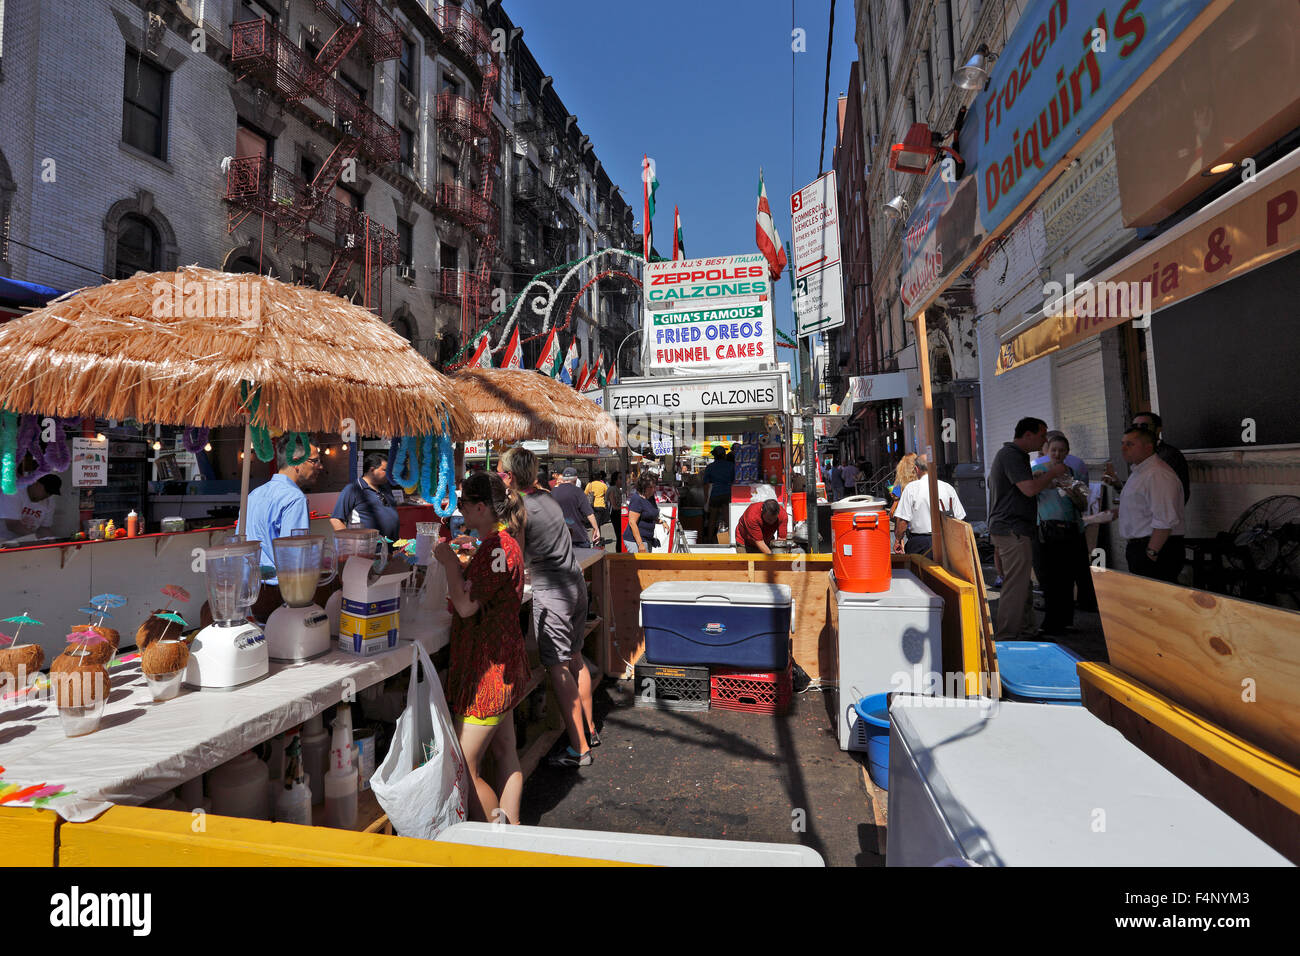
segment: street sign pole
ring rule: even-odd
[[[805,486],[807,519],[808,547],[809,554],[818,553],[820,549],[819,525],[817,507],[817,454],[813,413],[815,407],[810,344],[808,337],[798,337],[800,373],[800,408],[804,437],[806,482]],[[797,314],[795,307],[794,261],[790,243],[786,242],[786,249],[790,272],[792,313],[795,318],[797,335]]]

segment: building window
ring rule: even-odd
[[[445,243],[440,243],[440,265],[443,270],[457,270],[459,266],[459,256],[457,247],[449,245]]]
[[[118,229],[114,278],[118,279],[129,278],[138,272],[155,272],[161,269],[161,244],[157,230],[147,219],[137,215],[127,215],[121,219]]]
[[[301,156],[299,167],[301,176],[307,183],[314,183],[321,164],[307,156]]]
[[[166,159],[166,117],[169,74],[133,50],[127,50],[125,65],[122,140],[129,145],[159,159]]]
[[[403,165],[413,170],[415,163],[415,141],[413,132],[404,125],[399,124],[400,150],[401,161]]]
[[[417,60],[415,43],[411,39],[403,38],[398,70],[399,83],[409,91],[413,92],[416,87],[416,64]]]
[[[237,122],[236,145],[236,158],[261,157],[270,161],[273,157],[273,138],[266,136],[241,120]]]
[[[461,85],[453,76],[444,73],[442,91],[456,95],[460,95],[461,91]]]
[[[236,5],[235,16],[235,22],[243,22],[255,19],[261,19],[273,25],[278,21],[278,14],[267,5],[256,0],[242,0]]]
[[[361,102],[368,105],[369,91],[359,83],[344,74],[340,73],[338,78],[351,93]]]
[[[411,223],[398,218],[397,223],[397,233],[399,254],[402,263],[409,265],[413,264],[413,227]]]
[[[440,157],[439,168],[439,182],[442,184],[453,185],[457,184],[459,173],[457,163],[444,156]]]
[[[340,185],[335,185],[332,192],[333,198],[345,206],[358,211],[363,211],[363,197],[359,194]]]

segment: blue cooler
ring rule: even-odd
[[[1056,643],[1031,641],[1000,641],[995,644],[1004,698],[1012,701],[1082,706],[1080,684],[1076,666],[1082,658]]]
[[[653,584],[642,592],[639,621],[645,636],[645,658],[652,663],[671,665],[719,665],[765,672],[781,671],[788,665],[793,621],[793,602],[789,586],[725,581],[665,581]]]

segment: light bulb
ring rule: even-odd
[[[153,450],[157,451],[161,450],[162,446],[160,441],[154,441],[152,445]]]
[[[325,451],[326,456],[327,455],[331,455],[333,454],[333,450],[329,448],[328,447]]]
[[[203,450],[206,452],[212,452],[212,446],[210,442],[205,444]]]
[[[106,440],[106,436],[102,433],[97,433],[96,437],[96,441],[102,442]]]
[[[241,451],[238,456],[241,461],[244,459],[244,453]]]
[[[346,451],[349,447],[348,443],[344,442],[341,446],[342,450]]]

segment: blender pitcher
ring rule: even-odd
[[[269,671],[267,648],[262,630],[246,616],[258,597],[261,586],[260,561],[261,543],[257,541],[239,541],[206,549],[203,556],[208,598],[214,622],[198,632],[191,645],[185,680],[187,686],[202,689],[230,689],[266,676]]]
[[[291,536],[273,539],[272,546],[276,561],[276,573],[280,592],[285,604],[272,613],[265,626],[270,659],[295,662],[308,660],[326,653],[330,647],[330,633],[325,611],[313,602],[318,588],[334,580],[336,569],[333,546],[326,548],[326,538],[322,535],[296,533]]]

